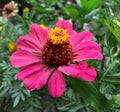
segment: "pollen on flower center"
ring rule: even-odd
[[[65,65],[69,63],[68,62],[72,60],[73,56],[72,47],[69,42],[68,42],[61,44],[57,45],[52,43],[52,42],[49,41],[44,45],[42,53],[42,57],[43,63],[48,64],[46,65],[57,67],[61,65]]]
[[[50,30],[49,31],[49,41],[53,43],[54,44],[58,44],[56,45],[61,44],[65,42],[66,42],[69,36],[70,35],[66,32],[68,31],[64,29],[59,27],[56,27]]]

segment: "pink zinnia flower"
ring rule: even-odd
[[[59,97],[64,93],[65,89],[65,83],[64,74],[65,74],[74,78],[81,78],[89,82],[93,81],[96,77],[96,73],[95,69],[87,64],[84,60],[94,59],[101,60],[103,57],[101,53],[101,49],[99,45],[95,42],[92,41],[93,36],[91,32],[87,31],[85,31],[77,33],[77,32],[73,30],[72,25],[71,23],[65,20],[61,20],[56,23],[56,24],[55,28],[51,28],[43,29],[40,25],[34,24],[31,25],[30,30],[28,35],[22,36],[17,40],[17,45],[19,49],[19,50],[15,51],[10,58],[10,60],[11,64],[15,67],[23,67],[17,75],[18,80],[23,80],[26,88],[32,91],[32,90],[39,89],[43,86],[48,82],[48,89],[50,94],[54,97]]]

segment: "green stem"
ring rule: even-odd
[[[113,69],[116,64],[116,61],[111,64],[103,75],[99,82],[101,83],[106,75]]]

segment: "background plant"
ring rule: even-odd
[[[21,15],[17,15],[9,20],[0,16],[0,26],[3,28],[0,32],[0,112],[61,112],[120,112],[120,69],[119,70],[120,64],[120,38],[119,33],[120,29],[119,22],[120,24],[119,9],[119,0],[114,1],[108,0],[64,0],[27,0],[30,7],[28,11],[23,10]],[[30,92],[24,87],[22,82],[16,79],[16,74],[18,71],[18,69],[12,67],[9,62],[9,58],[12,53],[17,49],[15,43],[18,37],[24,35],[28,33],[29,27],[32,23],[36,23],[46,25],[44,26],[52,27],[56,22],[60,18],[66,19],[72,21],[74,29],[78,31],[86,30],[90,30],[94,35],[94,40],[98,42],[101,45],[104,58],[102,61],[87,61],[90,65],[94,66],[97,71],[97,76],[96,80],[92,83],[88,83],[80,79],[73,79],[69,77],[65,77],[66,79],[67,85],[65,93],[61,98],[55,99],[50,96],[49,95],[47,90],[45,86],[39,91]],[[10,42],[15,44],[11,44],[15,49],[11,51],[9,46]],[[18,6],[23,6],[20,2]],[[117,23],[113,22],[117,19]]]

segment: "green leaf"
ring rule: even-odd
[[[116,65],[116,64],[120,63],[117,61],[113,61],[115,62],[111,63],[104,73],[100,80],[100,82],[105,81],[115,84],[120,84],[120,73],[111,73],[112,69],[113,71]]]
[[[25,97],[23,93],[21,92],[19,92],[20,97],[22,100],[23,102],[25,99]]]
[[[85,0],[80,0],[80,3],[79,1],[81,8],[87,8],[87,1]]]
[[[87,7],[88,5],[86,0],[80,0],[79,4],[80,2],[80,5],[79,5],[81,9],[80,8],[81,13],[85,14],[89,13],[87,11]]]
[[[111,21],[110,21],[106,19],[105,21],[104,19],[104,23],[108,29],[115,37],[118,42],[119,44],[120,42],[120,27],[116,26],[118,25],[113,24],[113,26],[111,26]]]
[[[97,8],[103,1],[104,0],[76,0],[76,2],[77,2],[81,9],[80,8],[81,12],[81,13],[86,14],[90,13],[93,9]]]
[[[17,96],[14,101],[13,106],[14,107],[16,107],[20,100],[20,96]]]
[[[112,79],[108,78],[104,78],[104,81],[106,81],[113,84],[120,84],[120,78],[118,79],[110,78]]]
[[[79,106],[76,106],[69,110],[69,112],[77,112],[84,107],[81,105],[77,105]]]
[[[27,2],[32,5],[37,5],[37,1],[35,0],[28,0]]]
[[[106,76],[106,77],[110,77],[115,78],[113,77],[120,78],[120,73],[114,73],[116,74],[111,74]]]
[[[62,111],[62,110],[66,111],[70,108],[69,107],[74,105],[76,103],[72,102],[70,103],[65,105],[61,107],[58,107],[58,109]]]
[[[26,89],[23,89],[23,93],[27,95],[27,96],[31,96],[30,91]]]
[[[43,7],[34,7],[34,11],[35,10],[39,12],[46,12],[46,9]]]
[[[46,2],[51,4],[54,3],[54,4],[60,1],[58,0],[46,0]]]
[[[2,25],[7,24],[8,20],[5,18],[1,16],[0,17],[0,25]]]
[[[105,79],[105,78],[113,69],[118,62],[119,61],[115,61],[113,62],[112,62],[106,70],[102,77],[101,76],[100,82]]]
[[[2,97],[9,91],[9,87],[5,87],[7,88],[4,88],[2,92],[0,92],[0,97]]]
[[[64,9],[66,12],[67,13],[73,18],[75,19],[79,18],[79,13],[77,9],[72,6],[68,5],[70,6],[65,7]]]
[[[86,104],[88,104],[92,106],[99,112],[101,111],[102,112],[112,112],[111,109],[110,105],[104,95],[100,93],[100,92],[96,87],[94,83],[89,83],[84,81],[80,79],[76,79],[72,78],[69,77],[69,79],[72,85],[76,92],[78,92],[79,95],[82,96]],[[104,105],[104,109],[103,107]]]
[[[116,104],[120,105],[120,94],[116,95],[113,95],[113,98]]]
[[[91,11],[99,6],[103,1],[104,0],[89,0],[88,4],[89,2],[88,9],[86,9],[90,12]]]

